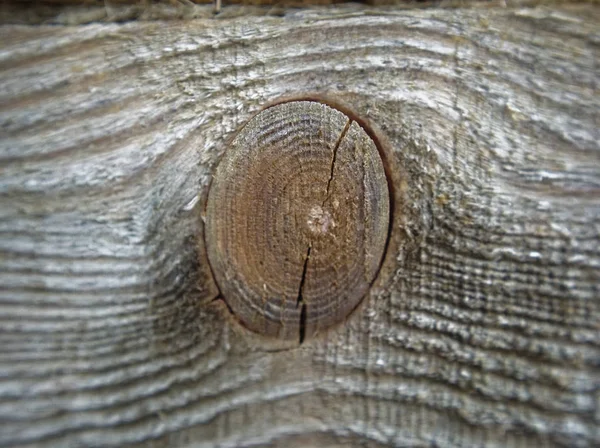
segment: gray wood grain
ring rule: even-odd
[[[592,446],[600,444],[600,159],[598,73],[600,9],[593,5],[528,9],[372,11],[366,15],[342,9],[290,11],[283,17],[249,17],[55,27],[2,26],[0,33],[0,445],[11,446],[357,446]],[[217,295],[202,254],[200,207],[213,171],[235,130],[263,105],[279,97],[307,92],[327,94],[349,105],[381,129],[393,154],[397,186],[393,247],[385,265],[387,271],[363,306],[342,326],[299,347],[278,347],[241,329]]]

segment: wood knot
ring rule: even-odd
[[[360,125],[342,112],[327,105],[311,101],[294,101],[269,107],[250,120],[235,137],[216,170],[207,200],[205,237],[209,261],[223,298],[244,326],[261,334],[299,341],[344,320],[367,293],[378,272],[386,247],[390,217],[389,189],[380,154],[374,142]]]

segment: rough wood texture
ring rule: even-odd
[[[393,6],[393,10],[423,8],[452,8],[463,7],[476,8],[549,6],[567,2],[564,0],[363,0],[357,1],[337,0],[168,0],[6,0],[0,4],[0,24],[44,24],[77,25],[100,22],[115,23],[133,20],[181,20],[203,18],[232,18],[252,15],[281,17],[290,9],[313,6],[337,5],[335,13],[361,12],[378,13],[384,7]],[[595,3],[597,0],[566,0],[570,3]],[[372,10],[358,3],[369,4]]]
[[[92,25],[79,27],[4,27],[0,29],[0,214],[0,445],[205,446],[592,446],[600,444],[600,164],[598,84],[598,7],[584,8],[392,11],[358,15],[343,9],[297,11],[281,17]],[[393,198],[403,220],[395,224],[396,242],[391,281],[374,292],[344,326],[291,350],[274,350],[233,321],[205,274],[206,266],[196,262],[199,192],[204,196],[213,169],[235,130],[267,101],[303,91],[326,92],[346,102],[382,129],[404,178],[406,196]]]
[[[244,325],[259,333],[300,342],[341,321],[356,308],[374,280],[381,264],[387,241],[389,226],[389,189],[382,161],[375,143],[355,121],[340,111],[315,101],[292,101],[267,108],[247,123],[229,146],[215,173],[210,189],[207,207],[205,240],[211,269],[224,299]]]

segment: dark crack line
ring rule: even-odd
[[[330,174],[329,178],[327,182],[325,199],[323,201],[322,205],[323,207],[329,198],[330,194],[330,186],[334,176],[334,171],[337,155],[338,149],[341,143],[348,131],[353,121],[352,119],[349,119],[341,133],[333,149],[331,164]]]
[[[307,306],[303,299],[303,290],[306,278],[309,259],[311,251],[311,244],[309,244],[305,258],[303,268],[302,274],[298,290],[298,293],[296,307],[297,308],[301,306],[300,314],[299,327],[299,344],[302,344],[305,338],[307,310]]]
[[[300,311],[299,333],[299,345],[301,345],[305,339],[306,323],[307,306],[306,303],[302,303],[301,312]]]
[[[313,244],[309,243],[304,261],[301,279],[299,284],[296,308],[300,307],[299,328],[299,344],[302,344],[305,338],[306,334],[307,309],[307,305],[303,298],[303,291],[307,273],[308,266],[312,245]],[[338,149],[347,133],[353,121],[352,119],[348,119],[348,120],[333,148],[331,161],[330,174],[326,187],[325,198],[323,201],[322,206],[324,206],[330,195],[330,187],[333,179]]]
[[[302,296],[307,270],[311,249],[311,245],[309,245],[307,249],[307,253],[305,257],[302,274],[300,282],[299,287],[296,306],[297,308],[302,302],[303,304],[303,296]]]

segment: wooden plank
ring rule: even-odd
[[[2,26],[0,39],[0,444],[7,446],[155,445],[160,446],[407,446],[591,446],[600,444],[600,158],[598,80],[599,9],[592,5],[528,9],[372,11],[367,15],[343,8],[290,11],[284,16],[101,24],[73,27]],[[278,98],[309,92],[327,95],[350,106],[385,134],[397,168],[393,249],[384,265],[387,271],[369,298],[346,324],[298,347],[279,348],[241,329],[220,300],[196,245],[202,246],[200,208],[214,168],[236,129],[265,104]]]

